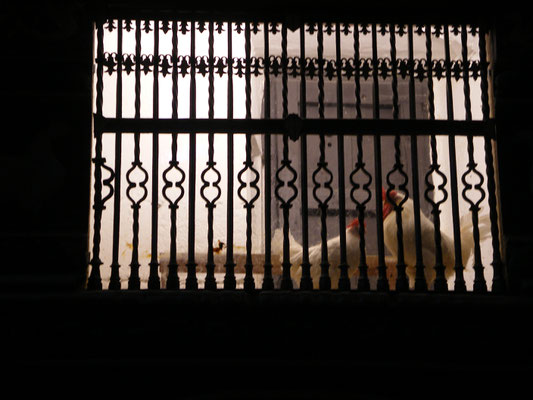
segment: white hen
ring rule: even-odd
[[[410,197],[403,205],[402,218],[404,260],[407,267],[406,272],[409,278],[411,289],[414,284],[416,261],[414,211],[413,201]],[[420,213],[422,248],[422,254],[425,271],[426,280],[430,285],[434,282],[436,275],[434,268],[436,259],[434,223],[422,213]],[[384,241],[385,245],[392,255],[397,258],[398,250],[396,212],[393,205],[389,203],[388,199],[383,189],[384,203],[383,207]],[[470,212],[462,217],[460,223],[461,239],[462,265],[466,266],[474,251],[474,242],[472,232],[473,227]],[[454,275],[455,259],[454,241],[452,237],[441,229],[442,262],[445,267],[445,276],[448,280]],[[490,236],[490,220],[488,215],[483,215],[479,219],[480,243]],[[404,199],[405,194],[391,189],[390,196],[398,205]]]
[[[348,266],[348,278],[350,278],[356,273],[360,255],[359,226],[359,221],[356,217],[347,227],[346,232],[346,254]],[[341,271],[339,267],[340,261],[340,235],[327,241],[329,269],[329,274],[331,281],[331,289],[337,289],[338,287]],[[302,247],[289,233],[291,271],[291,277],[295,285],[299,286],[301,280],[302,272],[301,264],[303,257],[303,251]],[[318,289],[321,272],[322,244],[320,243],[309,248],[309,259],[311,276],[313,281],[313,288]],[[282,244],[282,234],[280,230],[277,230],[274,235],[272,250],[281,254],[280,242]]]

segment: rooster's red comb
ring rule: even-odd
[[[389,196],[387,196],[387,192],[382,186],[382,199],[385,200],[389,200]],[[389,194],[390,196],[390,198],[395,199],[395,198],[397,195],[397,191],[395,190],[391,190]]]
[[[358,229],[360,225],[360,222],[358,218],[354,218],[350,224],[346,227],[349,229],[357,228]],[[364,225],[366,228],[366,221],[364,221]]]

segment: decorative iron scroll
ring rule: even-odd
[[[171,221],[170,234],[170,258],[168,266],[168,274],[166,286],[167,289],[179,289],[179,283],[177,257],[177,211],[180,201],[183,197],[185,192],[183,185],[185,178],[185,173],[180,167],[177,158],[177,134],[173,134],[172,139],[171,150],[172,158],[167,169],[164,170],[163,175],[164,187],[163,185],[162,194],[169,204],[169,208],[171,212],[170,221]],[[178,189],[178,193],[173,197],[170,196],[170,189],[174,187]],[[174,170],[178,177],[173,181],[169,180],[170,175]]]
[[[329,267],[327,245],[327,232],[326,223],[328,204],[333,195],[333,189],[331,185],[333,181],[333,175],[328,167],[328,163],[325,158],[325,136],[320,134],[320,145],[319,143],[320,158],[317,164],[317,168],[313,173],[312,178],[314,185],[313,192],[313,198],[317,201],[321,217],[321,232],[322,250],[320,284],[320,288],[323,289],[329,288],[331,284],[328,271]],[[323,176],[322,181],[319,180],[319,175]],[[320,194],[321,190],[325,191],[322,196]]]
[[[246,289],[253,289],[255,286],[252,274],[251,249],[251,242],[248,243],[248,240],[251,240],[251,211],[260,194],[259,188],[257,185],[260,178],[259,172],[254,168],[252,159],[251,158],[251,135],[247,135],[246,142],[246,160],[243,164],[244,168],[239,172],[237,177],[240,184],[237,192],[239,199],[243,202],[243,206],[247,211],[247,248],[246,275],[245,279]],[[247,187],[249,188],[251,195],[249,199],[247,199],[243,192]],[[248,183],[244,180],[244,176],[250,174],[250,179]]]
[[[407,190],[408,177],[403,168],[403,164],[401,160],[400,141],[400,137],[399,135],[394,138],[395,158],[395,162],[391,171],[386,176],[386,180],[388,185],[388,189],[386,194],[389,201],[393,206],[396,214],[397,234],[398,249],[397,264],[398,275],[396,285],[396,290],[408,290],[408,282],[406,274],[406,269],[407,265],[405,264],[404,255],[403,237],[402,216],[403,205],[407,202],[409,195],[408,188]],[[392,177],[397,174],[400,178],[402,182],[398,184],[398,189],[404,194],[404,198],[398,203],[393,200],[390,196],[390,192],[396,188],[396,186],[393,182]]]
[[[133,223],[132,230],[133,234],[132,243],[131,271],[128,283],[128,289],[140,289],[140,283],[139,269],[140,267],[138,250],[139,244],[139,212],[141,207],[141,203],[146,199],[148,192],[146,186],[148,179],[148,172],[144,169],[140,160],[140,134],[135,134],[135,158],[131,166],[126,175],[126,179],[128,183],[128,187],[126,191],[126,197],[130,200],[133,211]],[[140,173],[140,177],[137,182],[133,180],[134,173]],[[134,194],[136,188],[140,189],[140,193]]]
[[[365,167],[365,163],[363,161],[363,150],[362,137],[360,134],[357,138],[357,160],[355,166],[355,168],[350,175],[350,180],[352,184],[352,188],[350,192],[350,196],[352,200],[356,205],[357,213],[359,220],[360,252],[359,269],[358,290],[365,291],[370,290],[370,283],[368,277],[368,267],[366,259],[365,217],[365,213],[367,205],[371,198],[371,192],[370,187],[372,183],[372,176]],[[365,196],[361,199],[356,198],[356,193],[360,188],[363,191]],[[361,174],[364,179],[363,183],[361,185],[356,177]]]
[[[147,74],[152,72],[154,65],[158,66],[161,74],[165,76],[171,73],[173,67],[177,66],[182,76],[190,75],[192,58],[188,55],[179,55],[161,54],[156,57],[150,54],[143,54],[138,57],[134,54],[122,54],[122,70],[128,74],[135,70],[135,66],[139,64],[143,73]],[[325,77],[330,81],[336,77],[340,67],[342,76],[348,80],[358,74],[366,80],[371,77],[373,72],[373,58],[342,58],[340,64],[334,59],[325,59],[321,61]],[[378,66],[379,76],[384,79],[395,76],[392,71],[396,70],[398,76],[404,79],[413,74],[419,80],[427,79],[428,65],[426,59],[411,59],[407,58],[391,60],[391,58],[378,58]],[[244,77],[247,67],[254,77],[265,75],[265,65],[270,76],[282,75],[282,56],[271,55],[267,64],[264,57],[231,57],[231,63],[235,76]],[[299,77],[303,68],[306,77],[313,79],[318,75],[319,61],[317,57],[300,58],[288,56],[286,66],[288,75],[294,78]],[[195,71],[204,77],[211,71],[220,76],[227,75],[229,57],[216,56],[211,61],[208,56],[195,56]],[[461,80],[466,71],[471,79],[477,80],[486,66],[478,60],[451,60],[450,67],[454,79]],[[117,72],[118,54],[106,52],[101,56],[96,58],[96,63],[105,66],[107,75]],[[448,66],[445,59],[431,60],[434,78],[439,80],[445,77]],[[353,29],[354,25],[342,24],[341,32],[346,36],[351,33],[367,35],[371,34],[369,25],[357,25],[358,29]],[[181,21],[179,31],[183,34],[190,32],[190,22]],[[274,35],[281,31],[278,23],[270,23],[267,30]],[[335,31],[335,24],[325,23],[324,33],[331,36]],[[400,37],[407,34],[407,25],[396,25],[396,32]],[[391,32],[388,24],[380,24],[378,31],[382,36]],[[260,24],[251,22],[251,33],[256,34],[261,33]],[[162,21],[162,31],[166,34],[171,31],[170,21]],[[149,21],[143,21],[143,31],[147,33],[153,30]],[[224,31],[224,22],[215,22],[216,26],[215,30],[220,34]],[[131,20],[124,20],[124,27],[128,32],[134,29]],[[318,29],[316,24],[311,24],[307,26],[307,33],[314,34]],[[244,31],[243,23],[235,23],[234,31],[239,34]],[[434,34],[437,38],[441,36],[443,27],[438,25],[434,27]],[[111,32],[116,28],[114,20],[107,20],[107,29]],[[415,32],[419,35],[424,35],[425,25],[417,25]],[[198,22],[197,30],[201,33],[207,29],[204,22]],[[476,35],[478,27],[470,27],[470,34]],[[452,30],[456,33],[460,32],[460,27],[454,26]]]
[[[216,206],[216,202],[221,196],[221,189],[219,185],[221,181],[221,174],[216,168],[216,162],[214,162],[214,134],[210,133],[208,137],[208,149],[209,159],[207,163],[206,162],[207,168],[201,172],[201,180],[203,184],[200,190],[200,194],[205,203],[208,210],[208,226],[211,227],[208,231],[208,261],[206,267],[207,272],[205,286],[209,289],[216,289],[216,284],[214,274],[213,245],[213,234],[212,230],[213,222],[213,211]],[[214,188],[214,193],[211,194],[207,193],[208,188]],[[208,175],[212,175],[212,181],[208,180]]]
[[[112,184],[115,178],[114,171],[106,165],[106,159],[101,156],[102,150],[102,138],[99,134],[96,140],[96,155],[92,160],[95,166],[94,195],[94,201],[93,208],[95,213],[94,218],[93,256],[90,262],[91,267],[92,267],[88,282],[88,289],[102,289],[102,285],[100,273],[100,266],[103,264],[99,257],[101,237],[101,223],[102,213],[105,208],[105,204],[114,194],[114,190]],[[102,174],[102,170],[106,170],[109,174],[108,178],[103,179]],[[102,196],[104,186],[108,188],[108,192],[103,198]]]
[[[161,74],[165,77],[171,74],[173,68],[177,68],[182,77],[188,76],[191,72],[191,57],[187,55],[174,56],[167,54],[161,54],[157,58],[152,55],[142,54],[139,59],[133,54],[122,54],[122,71],[129,75],[135,71],[135,67],[139,65],[142,72],[146,75],[153,72],[153,67],[157,65]],[[400,58],[393,61],[389,58],[378,58],[377,66],[380,78],[387,79],[397,76],[406,79],[412,75],[420,81],[427,79],[428,73],[428,64],[426,59],[416,59],[411,61],[405,58]],[[349,81],[358,75],[366,80],[372,76],[373,66],[373,58],[362,58],[357,60],[353,58],[343,58],[339,67],[334,59],[325,59],[321,62],[324,73],[324,77],[331,81],[336,78],[339,68],[341,72],[342,77]],[[248,59],[241,57],[235,57],[231,59],[231,65],[234,71],[234,75],[240,78],[247,76],[245,72],[248,67],[253,77],[265,76],[265,69],[268,68],[269,75],[276,77],[282,75],[282,57],[271,55],[267,64],[265,58],[255,56]],[[302,67],[306,77],[312,80],[318,76],[319,66],[319,60],[315,57],[306,57],[303,63],[301,58],[296,56],[287,58],[287,75],[293,78],[301,77]],[[211,62],[208,56],[195,56],[195,72],[204,77],[211,72],[221,77],[228,74],[228,57],[215,56]],[[465,63],[461,60],[454,60],[449,63],[453,78],[457,81],[463,79],[466,70],[470,79],[476,80],[480,77],[483,66],[478,60],[469,60]],[[117,53],[106,52],[101,58],[95,58],[96,63],[104,65],[106,74],[111,75],[117,72],[119,64]],[[432,76],[438,80],[445,78],[448,66],[445,60],[440,59],[431,61]]]
[[[432,206],[432,211],[434,227],[435,243],[435,264],[434,268],[436,272],[435,286],[435,290],[440,291],[447,291],[447,286],[445,276],[445,267],[443,263],[440,224],[440,206],[445,203],[448,197],[448,193],[445,188],[447,181],[446,175],[440,170],[440,165],[438,162],[438,158],[436,144],[436,139],[433,134],[431,137],[431,146],[432,162],[425,178],[427,188],[424,193],[425,198]],[[442,181],[438,186],[435,186],[432,181],[432,175],[437,174]],[[437,201],[433,200],[437,197],[437,191],[440,191],[443,195],[441,199]],[[429,195],[433,192],[433,196]]]
[[[291,266],[289,254],[289,243],[288,239],[289,221],[289,211],[298,194],[298,190],[295,184],[297,180],[297,173],[291,165],[291,160],[289,159],[288,144],[288,134],[283,135],[283,158],[280,166],[276,172],[276,178],[277,184],[275,188],[275,197],[279,200],[281,208],[283,212],[283,226],[284,234],[283,257],[282,268],[283,266],[283,272],[281,286],[282,289],[292,289],[292,281],[290,275],[290,270]],[[281,189],[285,186],[290,189],[288,194],[281,193]],[[285,174],[287,174],[287,178],[283,179]]]
[[[486,196],[485,192],[482,187],[484,181],[484,177],[476,168],[478,164],[474,161],[473,148],[473,138],[469,136],[467,148],[469,160],[467,165],[468,169],[463,175],[461,179],[464,186],[462,193],[462,197],[470,206],[470,210],[472,214],[474,240],[475,247],[474,256],[474,267],[475,274],[474,285],[475,291],[484,292],[487,290],[483,272],[484,268],[481,261],[481,254],[479,240],[479,231],[478,229],[480,205]],[[468,182],[468,177],[474,177],[478,181],[473,185]],[[480,193],[479,197],[477,199],[473,198],[471,191],[475,190]]]

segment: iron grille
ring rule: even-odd
[[[318,21],[294,24],[278,21],[233,21],[197,20],[189,17],[175,20],[108,19],[95,22],[93,181],[88,289],[169,289],[301,289],[455,291],[500,291],[504,290],[495,163],[495,128],[491,118],[487,27],[475,25],[389,24]],[[471,271],[472,287],[464,275]]]

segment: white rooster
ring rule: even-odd
[[[347,227],[346,232],[346,254],[348,267],[348,276],[349,280],[356,272],[359,264],[360,251],[359,228],[359,221],[356,217]],[[340,236],[327,240],[328,257],[328,261],[330,265],[328,270],[331,281],[331,289],[338,289],[339,282],[341,271],[339,267],[340,261]],[[302,269],[301,265],[303,256],[303,248],[289,233],[290,247],[291,277],[298,288],[302,274]],[[309,248],[309,255],[310,271],[313,283],[313,288],[318,290],[321,272],[322,244],[320,243]],[[279,248],[282,241],[282,235],[281,230],[276,230],[272,243],[277,243],[273,248]],[[281,250],[277,251],[281,254]]]
[[[413,201],[410,197],[403,205],[402,216],[403,241],[404,251],[404,261],[407,266],[406,272],[410,282],[410,287],[413,288],[416,271],[415,270],[416,261],[414,211]],[[422,213],[420,215],[422,254],[426,280],[430,286],[434,282],[436,274],[434,268],[436,260],[434,228],[433,222]],[[389,201],[383,188],[383,209],[384,243],[387,248],[396,259],[398,255],[397,227],[395,207]],[[474,242],[472,232],[473,227],[470,212],[461,217],[460,224],[462,260],[462,264],[465,268],[474,251]],[[447,280],[454,275],[455,259],[454,240],[450,235],[441,230],[442,263],[445,267],[445,276]],[[479,218],[480,243],[490,236],[490,220],[488,214]],[[391,189],[390,196],[398,205],[404,199],[405,194]]]

